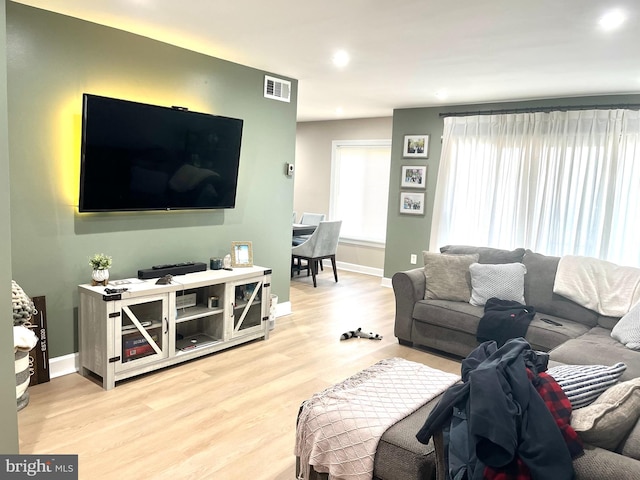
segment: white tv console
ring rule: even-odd
[[[270,296],[271,269],[254,266],[232,270],[210,270],[172,277],[171,285],[156,285],[157,279],[145,280],[134,279],[112,282],[107,286],[79,285],[79,339],[80,372],[84,377],[99,376],[105,389],[112,389],[118,381],[215,352],[259,338],[269,339],[268,323]],[[104,288],[128,288],[126,292],[108,295]]]

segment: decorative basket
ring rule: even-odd
[[[29,322],[32,316],[36,314],[37,312],[33,302],[25,293],[21,287],[12,279],[12,298],[13,320],[14,326],[22,325]]]
[[[30,380],[30,358],[27,351],[18,350],[15,354],[16,393],[17,409],[20,410],[28,405],[29,401],[29,394],[27,390]]]

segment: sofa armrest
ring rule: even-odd
[[[396,310],[394,330],[395,336],[402,342],[411,343],[411,331],[412,327],[414,306],[417,301],[424,298],[426,283],[424,272],[422,268],[418,268],[410,270],[395,273],[392,278],[392,282],[396,303]]]
[[[586,445],[584,447],[584,455],[574,459],[573,463],[576,476],[576,480],[599,480],[604,479],[631,480],[640,478],[640,461],[597,447]]]

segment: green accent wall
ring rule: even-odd
[[[467,112],[510,109],[522,109],[539,107],[599,105],[640,104],[640,95],[613,95],[609,96],[560,98],[530,101],[403,109],[395,109],[393,117],[392,152],[384,273],[384,278],[391,278],[395,272],[423,266],[422,252],[429,249],[433,206],[441,148],[441,140],[443,133],[443,119],[439,113],[452,112]],[[401,165],[427,165],[427,179],[425,216],[399,214]],[[405,134],[430,134],[429,154],[427,159],[403,158],[402,154]],[[410,265],[410,254],[418,254],[418,265]],[[435,250],[442,245],[434,245]]]
[[[5,312],[0,329],[0,383],[3,387],[0,391],[0,423],[2,427],[2,433],[0,437],[0,452],[4,454],[18,454],[18,436],[14,357],[13,348],[13,326],[11,313],[11,244],[10,229],[5,227],[0,230],[0,288],[2,292],[0,296],[0,311]],[[6,25],[5,0],[0,0],[0,224],[6,226],[10,224],[9,171],[8,130],[7,111],[6,44]],[[5,320],[8,316],[12,321]]]
[[[273,268],[272,291],[283,302],[289,301],[290,227],[294,184],[284,173],[284,163],[294,163],[296,126],[297,81],[292,78],[291,104],[263,98],[264,73],[270,73],[207,56],[119,30],[10,2],[7,6],[8,95],[12,264],[13,276],[29,296],[46,296],[50,358],[77,352],[77,285],[90,282],[89,256],[98,252],[113,256],[112,279],[134,277],[139,269],[158,264],[191,261],[208,262],[210,257],[228,254],[232,240],[253,241],[254,264]],[[79,214],[77,210],[80,155],[82,96],[84,92],[165,106],[180,105],[196,111],[244,119],[237,202],[236,209],[203,211],[100,214]]]

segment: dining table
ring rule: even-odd
[[[293,223],[292,228],[293,236],[311,235],[316,229],[318,225],[313,225],[301,224]]]

